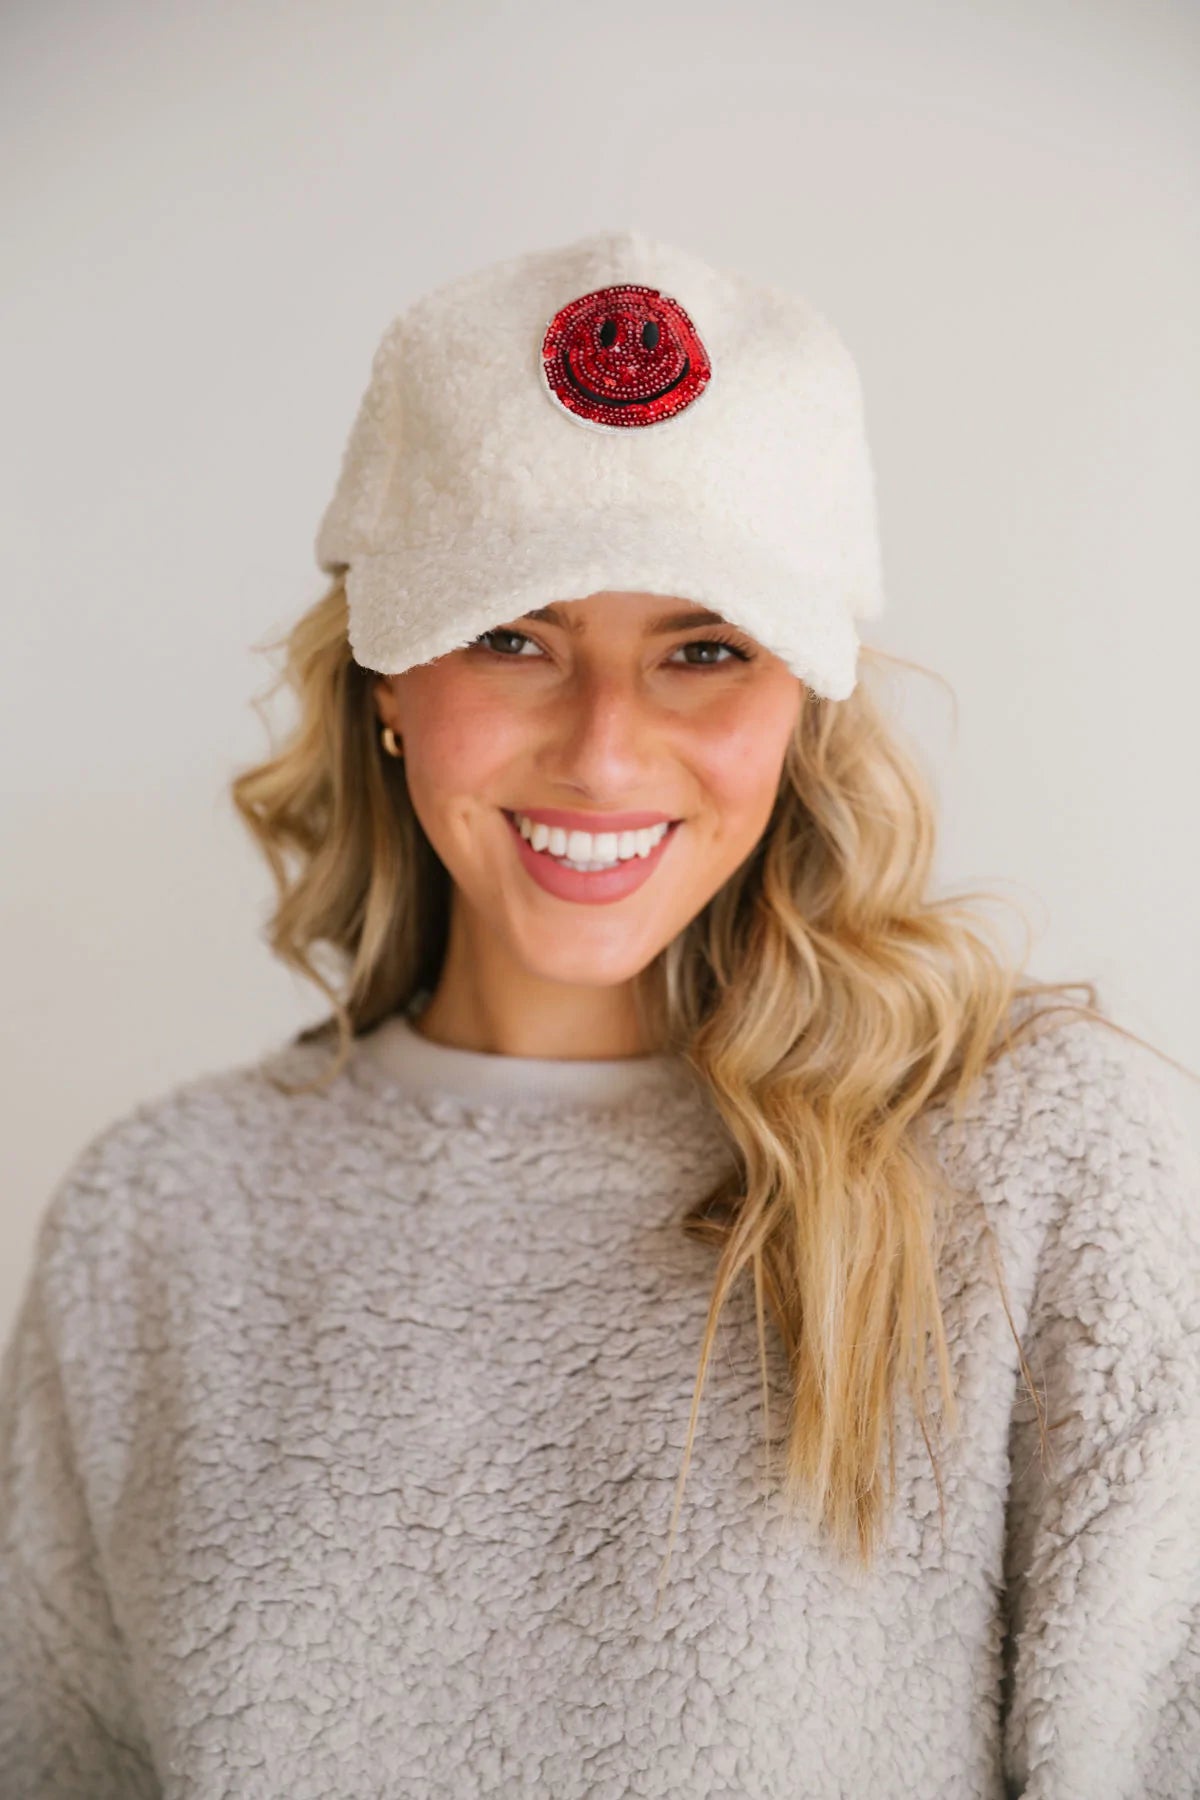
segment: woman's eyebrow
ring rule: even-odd
[[[646,635],[658,635],[693,628],[702,625],[727,622],[721,614],[705,609],[689,609],[652,617],[646,624]],[[528,619],[545,621],[577,634],[584,629],[583,622],[564,613],[554,606],[550,605],[526,612],[522,616]]]

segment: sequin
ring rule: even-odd
[[[542,373],[550,396],[579,421],[618,429],[650,425],[672,417],[694,402],[711,378],[711,361],[690,317],[675,299],[650,286],[622,282],[589,292],[563,305],[546,326],[541,348]]]

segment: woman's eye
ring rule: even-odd
[[[681,651],[696,650],[728,650],[731,654],[732,659],[744,662],[752,660],[751,653],[728,639],[716,637],[692,640],[678,647]],[[715,667],[724,666],[731,658],[721,657],[687,665],[693,667]]]
[[[494,650],[492,644],[487,640],[496,639],[515,639],[528,644],[533,644],[537,648],[532,639],[517,631],[500,628],[493,628],[480,635],[476,642],[495,654],[503,656],[509,653],[503,650]]]
[[[719,636],[692,640],[675,648],[671,657],[690,651],[728,651],[730,655],[721,657],[711,656],[700,660],[675,663],[675,667],[705,668],[726,666],[731,660],[747,663],[753,660],[753,653],[728,639]],[[496,647],[494,640],[506,640],[511,644],[530,646],[540,654],[540,648],[534,639],[518,631],[505,628],[493,628],[479,635],[475,643],[491,654],[510,660],[518,660],[523,651]]]

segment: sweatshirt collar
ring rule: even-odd
[[[698,1085],[698,1078],[683,1057],[673,1053],[656,1053],[609,1059],[551,1059],[478,1052],[438,1043],[423,1036],[406,1013],[395,1013],[355,1041],[360,1054],[408,1092],[428,1096],[451,1094],[471,1103],[546,1103],[592,1105],[618,1103],[650,1090],[663,1092]]]

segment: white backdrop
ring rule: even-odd
[[[253,704],[271,671],[253,645],[275,635],[322,591],[311,547],[378,339],[391,317],[426,287],[506,255],[628,223],[807,294],[837,325],[861,367],[878,476],[889,611],[867,640],[936,669],[953,691],[916,674],[897,682],[895,708],[934,777],[942,808],[941,886],[1000,888],[1031,912],[1039,976],[1095,979],[1119,1020],[1200,1071],[1200,958],[1196,951],[1200,422],[1199,13],[1155,0],[1008,0],[1008,4],[685,4],[367,6],[356,0],[200,8],[8,1],[0,28],[4,210],[0,521],[6,575],[3,730],[6,1172],[0,1223],[0,1329],[8,1328],[49,1192],[89,1137],[130,1105],[194,1074],[248,1058],[326,1010],[320,997],[276,966],[261,939],[271,885],[226,796],[229,775],[267,747]],[[1180,1107],[1200,1136],[1200,1086],[1171,1074]]]

